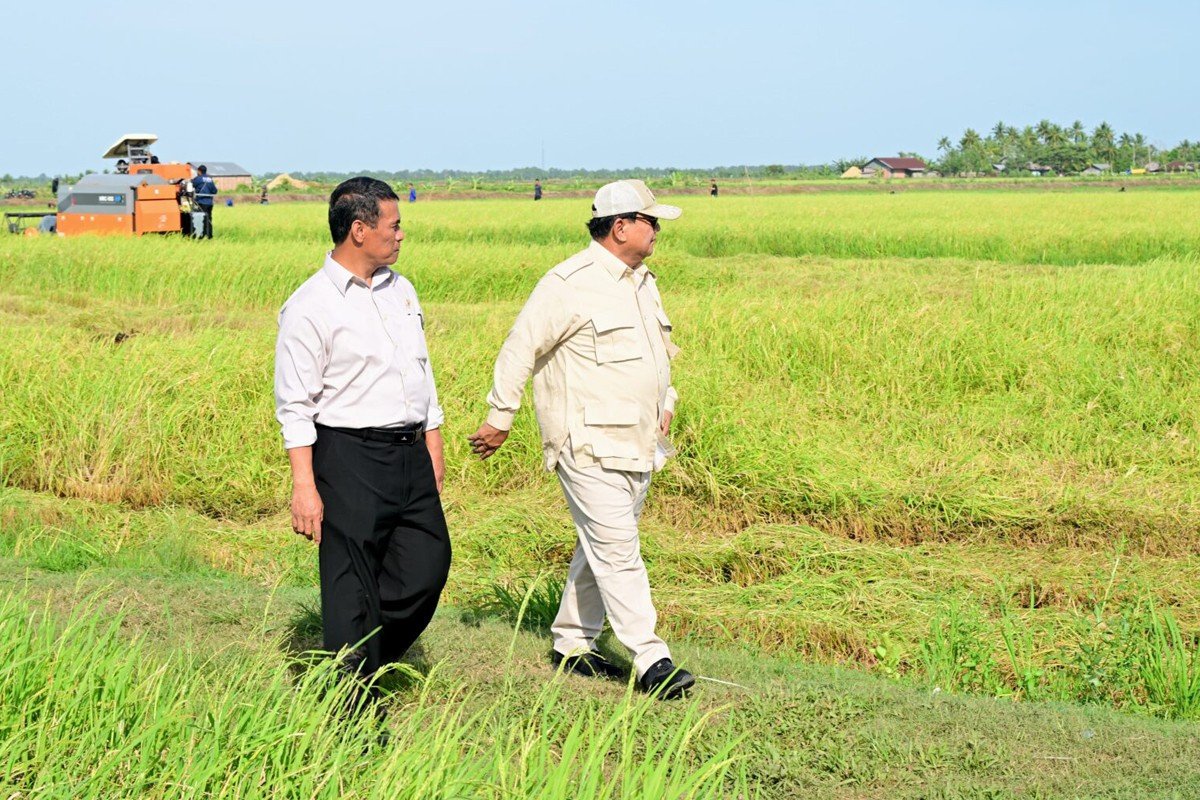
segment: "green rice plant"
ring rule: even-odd
[[[558,611],[565,584],[561,579],[542,575],[534,578],[493,584],[489,593],[471,602],[467,614],[473,617],[498,617],[521,629],[547,634]]]
[[[121,634],[122,619],[85,606],[60,620],[34,610],[12,593],[0,600],[0,788],[9,796],[112,798],[162,796],[338,798],[649,797],[718,798],[749,791],[733,737],[721,740],[699,761],[690,756],[694,737],[715,722],[691,704],[669,720],[660,719],[654,701],[629,694],[616,704],[590,703],[563,714],[562,681],[554,682],[535,698],[511,688],[484,703],[459,690],[434,694],[435,680],[393,706],[386,725],[361,705],[365,697],[331,659],[307,659],[298,671],[270,653],[205,659],[182,650],[163,658],[138,637],[130,641]]]
[[[1043,660],[1039,658],[1035,647],[1033,632],[1030,626],[1024,623],[1006,604],[1001,611],[1001,630],[1009,666],[1014,678],[1016,691],[1021,698],[1029,700],[1037,700],[1042,698],[1046,671]]]
[[[1166,715],[1175,718],[1193,719],[1200,718],[1200,649],[1194,635],[1187,638],[1181,631],[1178,622],[1168,609],[1158,610],[1151,603],[1146,612],[1150,633],[1140,664],[1141,678],[1149,703]]]
[[[951,605],[931,619],[929,634],[919,645],[923,679],[934,688],[945,691],[979,691],[995,694],[1002,684],[997,672],[992,646],[984,634],[984,628],[977,614],[955,605]]]

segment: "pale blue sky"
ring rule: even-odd
[[[1011,125],[1081,120],[1090,128],[1105,119],[1119,131],[1140,131],[1160,147],[1199,137],[1200,2],[939,1],[815,3],[642,0],[587,4],[538,2],[265,2],[220,0],[166,3],[69,0],[7,7],[0,30],[5,86],[0,128],[0,174],[46,174],[104,168],[100,154],[124,131],[157,132],[163,160],[231,160],[257,173],[271,171],[443,168],[477,170],[540,165],[565,168],[808,163],[913,150],[933,156],[938,138],[1004,121]]]

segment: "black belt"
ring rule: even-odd
[[[345,428],[322,425],[318,423],[314,426],[320,430],[326,430],[358,438],[367,441],[384,442],[394,444],[411,445],[423,440],[425,432],[423,426],[416,426],[389,428]]]

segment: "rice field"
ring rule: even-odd
[[[681,401],[673,433],[681,455],[656,477],[645,521],[644,547],[665,634],[694,648],[733,648],[752,657],[852,668],[905,688],[1101,706],[1139,717],[1200,719],[1200,451],[1200,192],[1072,192],[868,193],[678,198],[684,218],[664,226],[653,263],[683,353],[673,366]],[[238,581],[294,597],[315,585],[315,553],[288,532],[288,471],[273,416],[271,378],[276,309],[329,249],[322,204],[218,207],[215,240],[0,237],[0,560],[38,576],[171,575]],[[484,465],[471,460],[464,439],[483,419],[493,357],[529,289],[546,269],[584,245],[586,200],[473,200],[403,204],[406,239],[398,267],[419,290],[447,425],[447,509],[457,552],[446,603],[469,616],[514,620],[527,589],[535,589],[522,613],[536,620],[554,596],[535,587],[565,574],[573,536],[556,484],[540,468],[536,423],[525,408],[504,451]],[[596,785],[593,796],[790,796],[762,778],[762,759],[739,760],[731,719],[709,696],[666,727],[637,717],[667,772],[640,773],[616,741],[531,720],[560,700],[542,697],[526,717],[537,741],[578,741],[598,773],[630,775],[629,783]],[[153,796],[176,796],[152,776],[196,765],[197,793],[236,797],[240,770],[318,782],[293,760],[255,761],[284,746],[278,724],[237,746],[259,754],[238,763],[190,758],[135,768],[118,758],[100,771],[104,741],[76,749],[62,731],[77,725],[33,697],[42,677],[10,666],[0,690],[45,715],[36,723],[0,713],[0,765],[60,763],[69,749],[93,776],[144,775]],[[480,755],[479,740],[448,732],[446,763],[433,758],[422,769],[461,771],[462,796],[556,796],[528,781],[563,754],[540,751],[501,724],[515,699],[457,704],[452,687],[430,707],[410,692],[393,736],[418,726],[447,731],[474,715],[509,759]],[[80,664],[119,658],[121,631],[59,606],[33,616],[24,589],[0,609],[11,664],[34,663],[57,646]],[[187,739],[176,719],[240,713],[220,691],[223,664],[183,659],[177,666],[210,688],[195,697],[165,695],[154,677],[128,665],[130,707],[163,717],[127,758]],[[285,716],[283,694],[321,680],[318,672],[280,671],[253,654],[249,680]],[[303,796],[371,796],[370,780],[411,768],[385,754],[361,774],[348,769]],[[298,740],[342,764],[362,741],[325,739],[320,700],[312,699]],[[643,713],[635,698],[610,700],[587,716],[589,732]],[[54,797],[76,772],[63,768],[60,785],[38,784],[28,767],[10,785]],[[675,734],[700,737],[713,758],[697,759]],[[879,774],[862,796],[903,796]],[[569,770],[553,778],[564,797],[584,779]]]

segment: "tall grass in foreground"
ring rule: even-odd
[[[0,791],[7,797],[69,798],[224,797],[353,798],[720,798],[748,791],[730,739],[708,752],[696,752],[693,738],[710,720],[693,705],[667,709],[630,694],[614,705],[601,702],[565,705],[556,681],[535,698],[508,690],[484,703],[455,689],[440,697],[428,687],[393,707],[388,722],[381,724],[369,713],[349,718],[341,711],[349,702],[349,688],[329,659],[291,666],[284,657],[216,655],[206,660],[185,651],[164,659],[142,641],[121,635],[121,617],[107,618],[85,604],[64,620],[47,619],[20,597],[0,599]]]

